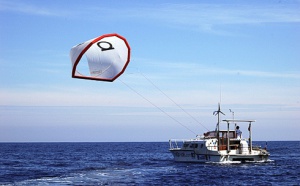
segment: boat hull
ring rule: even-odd
[[[175,162],[200,162],[198,163],[205,162],[263,162],[268,160],[269,155],[267,154],[256,153],[250,154],[228,154],[225,152],[211,151],[204,154],[195,153],[195,151],[191,150],[171,149],[170,150],[171,152],[174,157]]]

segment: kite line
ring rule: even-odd
[[[152,102],[144,96],[130,86],[120,79],[119,79],[123,84],[134,92],[149,103],[153,106],[155,107],[166,115],[174,121],[176,122],[191,132],[196,135],[197,135],[197,134],[182,123],[173,117],[161,108]]]
[[[148,78],[142,73],[140,72],[141,75],[150,83],[159,91],[172,102],[178,107],[185,113],[189,116],[195,121],[203,127],[208,131],[210,130],[206,127],[194,117],[184,109],[172,99],[166,94],[157,86]]]

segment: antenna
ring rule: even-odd
[[[232,122],[234,123],[234,110],[233,112],[230,108],[229,110],[232,114],[232,119],[233,121]],[[235,124],[235,129],[236,127],[236,122]]]
[[[221,102],[221,98],[222,96],[221,93],[222,95],[221,90],[222,92],[221,88],[221,84],[220,84],[219,97],[219,105]]]

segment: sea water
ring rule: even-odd
[[[300,185],[300,141],[272,141],[268,143],[268,150],[271,154],[270,161],[266,162],[246,163],[182,163],[174,162],[171,154],[168,150],[169,146],[168,142],[140,142],[86,143],[0,143],[0,185]],[[253,142],[264,147],[265,142]]]

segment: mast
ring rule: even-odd
[[[227,154],[229,154],[230,150],[230,141],[229,134],[230,126],[228,125],[230,125],[228,121],[227,123]]]
[[[250,151],[250,155],[252,152],[252,136],[251,125],[252,121],[249,121],[249,128],[248,126],[249,133],[249,137]]]

